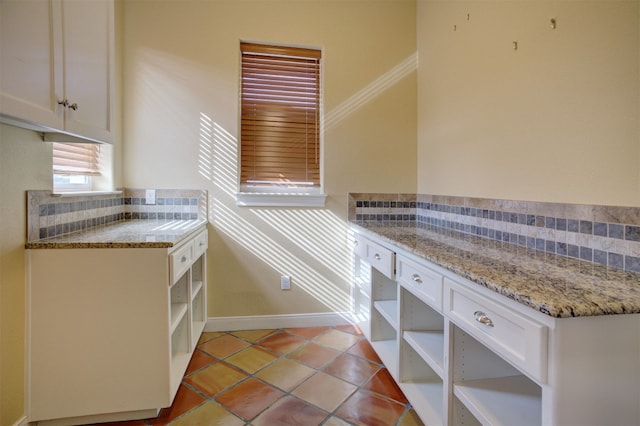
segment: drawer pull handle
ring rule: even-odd
[[[474,312],[475,320],[478,322],[482,324],[487,326],[492,327],[494,326],[493,322],[484,312],[480,311],[476,311]]]
[[[354,246],[358,246],[359,244],[358,240],[354,240]]]
[[[423,282],[421,278],[418,274],[413,274],[411,277],[412,281],[416,282],[414,283],[422,284]]]
[[[182,263],[186,262],[187,259],[186,256],[182,256],[180,262],[181,260],[181,264]]]
[[[374,256],[375,261],[376,260],[380,260],[381,258],[380,254],[376,253]]]

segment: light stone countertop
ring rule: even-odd
[[[471,281],[552,317],[560,318],[567,317],[640,313],[640,273],[628,272],[574,259],[538,251],[423,224],[407,223],[397,224],[369,221],[350,221],[354,228],[370,233],[388,243],[433,263]]]
[[[25,243],[25,248],[30,249],[63,249],[96,248],[169,248],[175,246],[195,232],[205,228],[207,220],[125,220],[93,228],[83,231]]]

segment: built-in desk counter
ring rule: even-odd
[[[194,233],[204,228],[207,222],[203,219],[189,220],[148,220],[138,219],[136,220],[125,220],[94,227],[86,230],[38,240],[25,243],[27,249],[64,249],[97,248],[170,248],[178,245]]]
[[[569,425],[640,424],[640,274],[612,268],[432,226],[405,222],[355,221],[350,222],[354,233],[354,293],[357,318],[370,342],[424,422],[430,425]]]
[[[398,224],[373,221],[351,221],[352,225],[375,236],[385,242],[433,263],[475,283],[545,314],[556,318],[599,315],[640,313],[640,273],[630,272],[517,246],[512,244],[491,240],[440,228],[409,222]]]

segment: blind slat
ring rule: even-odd
[[[304,185],[320,186],[319,136],[320,86],[320,50],[245,43],[241,43],[242,60],[241,117],[241,183],[273,185],[279,183],[288,184],[294,182]]]
[[[320,51],[316,49],[301,48],[253,43],[241,42],[241,51],[245,54],[249,54],[253,53],[287,57],[287,56],[292,57],[313,58],[320,59]]]
[[[66,174],[83,175],[87,176],[92,175],[99,175],[99,145],[89,143],[85,144],[81,143],[56,143],[52,143],[53,153],[53,170],[54,174]]]
[[[261,164],[279,164],[286,163],[294,159],[304,159],[308,153],[304,152],[295,153],[285,152],[273,152],[271,158],[262,158]],[[254,156],[250,156],[248,160],[252,158],[257,158]],[[293,169],[296,166],[292,166]]]

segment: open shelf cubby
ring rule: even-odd
[[[480,424],[505,425],[540,425],[542,421],[542,388],[507,362],[455,325],[451,324],[451,337],[453,341],[452,377],[453,391],[457,401],[454,405],[453,419],[466,415],[464,411],[468,410]],[[461,403],[467,410],[462,410],[457,402]]]

